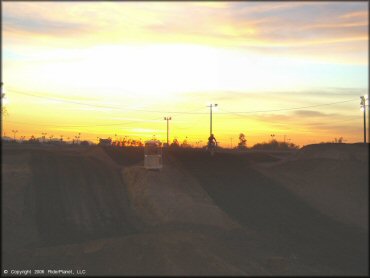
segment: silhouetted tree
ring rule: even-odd
[[[28,143],[33,144],[40,144],[39,140],[34,137],[36,136],[32,135],[31,134],[30,140],[29,138]]]
[[[181,145],[182,148],[191,148],[191,146],[188,142],[187,139],[184,139],[184,140]]]
[[[138,145],[136,145],[140,147],[144,146],[143,142],[141,141],[141,137],[137,142]]]
[[[240,149],[244,149],[248,146],[246,146],[247,142],[245,134],[241,133],[240,132],[239,139],[238,148]]]
[[[170,147],[176,147],[174,148],[179,147],[180,147],[180,145],[177,139],[175,138],[171,144]]]
[[[343,143],[344,139],[343,141],[343,137],[338,137],[340,138],[335,138],[334,141],[334,143]]]

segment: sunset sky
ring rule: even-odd
[[[13,136],[12,130],[18,130],[17,137],[34,135],[39,138],[43,132],[59,137],[72,138],[80,132],[82,140],[96,141],[98,137],[128,137],[145,140],[155,137],[164,141],[166,137],[166,121],[162,118],[170,115],[170,139],[176,138],[181,142],[187,137],[189,142],[205,144],[209,133],[209,103],[218,103],[213,119],[213,132],[222,146],[237,145],[239,132],[246,134],[248,146],[271,139],[270,135],[275,133],[275,138],[282,141],[284,137],[299,145],[331,141],[336,137],[343,137],[346,143],[363,141],[363,117],[360,108],[360,95],[368,95],[368,2],[116,2],[2,2],[2,79],[6,96],[4,103],[8,113],[3,118],[3,135]]]

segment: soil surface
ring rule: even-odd
[[[2,263],[4,269],[57,269],[86,270],[88,275],[281,275],[368,275],[368,193],[368,160],[362,154],[368,146],[342,144],[337,152],[332,145],[313,147],[290,153],[262,152],[217,152],[213,157],[202,150],[189,149],[167,150],[163,153],[164,168],[160,171],[148,171],[143,168],[143,150],[139,148],[127,148],[99,147],[4,144],[2,148],[3,222]]]

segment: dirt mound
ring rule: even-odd
[[[326,143],[322,144],[318,144],[308,145],[299,150],[296,155],[296,159],[303,159],[322,158],[344,160],[359,160],[368,163],[368,155],[369,145],[360,143],[351,144],[335,143]]]
[[[122,166],[129,166],[136,165],[142,163],[143,163],[144,155],[144,148],[142,147],[113,147],[109,146],[111,147],[103,147],[103,149],[110,158],[116,163]]]
[[[3,149],[2,158],[2,232],[3,236],[2,247],[3,252],[11,252],[28,245],[34,244],[40,240],[36,224],[34,220],[25,216],[25,215],[29,209],[28,201],[26,197],[32,182],[33,175],[30,165],[31,154],[30,151],[22,151],[11,149]]]
[[[278,181],[286,188],[307,202],[312,206],[321,212],[343,223],[354,225],[368,231],[368,165],[367,148],[364,144],[320,144],[318,145],[311,145],[304,148],[294,157],[282,163],[268,167],[260,167],[259,169],[268,176]]]
[[[256,165],[250,161],[246,160],[241,157],[218,153],[213,157],[206,153],[193,151],[173,153],[182,164],[199,182],[218,206],[241,224],[256,231],[271,249],[279,250],[280,256],[284,258],[294,255],[311,265],[322,273],[332,274],[337,273],[358,274],[367,272],[367,232],[355,226],[343,224],[332,217],[324,214],[316,207],[311,205],[284,184],[285,180],[279,180],[274,176],[269,175],[270,168],[266,167],[264,172],[255,169]],[[323,194],[318,186],[313,191],[311,185],[305,184],[306,189],[316,197]],[[366,181],[365,176],[367,172],[363,167],[353,174],[360,174],[361,187]],[[336,195],[328,196],[326,200],[330,203],[341,201]],[[317,182],[321,181],[321,176],[314,174]],[[313,173],[307,173],[304,179]]]
[[[147,171],[140,167],[143,158],[141,150],[132,150],[125,158],[125,150],[112,154],[97,147],[26,148],[19,146],[3,151],[3,266],[10,269],[86,269],[88,275],[300,275],[362,275],[367,272],[367,233],[354,224],[343,224],[306,201],[286,185],[282,185],[275,173],[289,173],[290,169],[304,177],[307,165],[301,164],[286,165],[287,169],[272,168],[286,164],[272,166],[272,158],[257,154],[253,156],[217,153],[212,157],[207,153],[194,150],[164,153],[164,168],[161,172]],[[254,168],[263,163],[268,164],[269,174]],[[337,171],[344,172],[343,164],[333,164],[332,175]],[[363,168],[359,168],[358,173],[352,171],[349,176],[357,173],[359,181],[363,179]],[[322,175],[317,168],[308,171],[315,176]],[[362,165],[359,159],[350,168]],[[304,163],[311,160],[295,159]],[[334,199],[343,197],[331,194]],[[323,194],[318,188],[315,194]],[[345,164],[349,160],[339,160]],[[352,198],[358,198],[357,192]]]
[[[4,182],[7,186],[5,195],[7,198],[3,207],[5,232],[4,237],[9,246],[25,247],[31,244],[36,246],[62,244],[100,237],[132,233],[134,229],[128,220],[130,216],[128,210],[128,198],[119,172],[113,168],[107,163],[103,163],[105,153],[86,153],[86,150],[75,152],[71,150],[40,150],[30,151],[26,160],[22,151],[9,157],[4,157],[5,161],[3,171],[5,178]],[[21,172],[20,177],[25,180],[17,180],[12,177],[17,172]],[[19,204],[10,203],[10,200],[16,200]],[[19,238],[27,238],[27,241],[19,241]],[[12,233],[12,230],[17,231],[22,234]],[[27,222],[27,229],[24,229]]]

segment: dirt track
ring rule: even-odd
[[[360,273],[367,273],[367,231],[338,222],[326,216],[303,201],[289,191],[277,181],[270,178],[257,171],[252,159],[249,159],[248,155],[238,157],[228,154],[218,154],[212,158],[207,154],[182,151],[175,153],[176,157],[192,175],[196,176],[200,182],[219,207],[240,223],[256,231],[272,249],[279,251],[282,256],[300,258],[307,263],[323,267],[329,267],[347,273],[354,271]],[[355,186],[365,189],[367,184],[365,179]]]
[[[10,268],[39,267],[69,269],[86,269],[90,275],[349,275],[367,274],[367,240],[368,226],[360,226],[353,222],[339,221],[318,204],[307,198],[282,182],[282,177],[264,172],[268,164],[271,170],[286,167],[274,156],[263,154],[239,155],[217,153],[213,159],[204,153],[195,151],[179,151],[164,154],[165,168],[160,172],[147,172],[140,167],[142,160],[142,151],[138,149],[124,150],[107,149],[105,153],[101,148],[70,148],[13,146],[3,149],[3,241],[3,266]],[[356,190],[363,190],[365,181],[359,178]],[[358,208],[347,206],[354,211]]]

